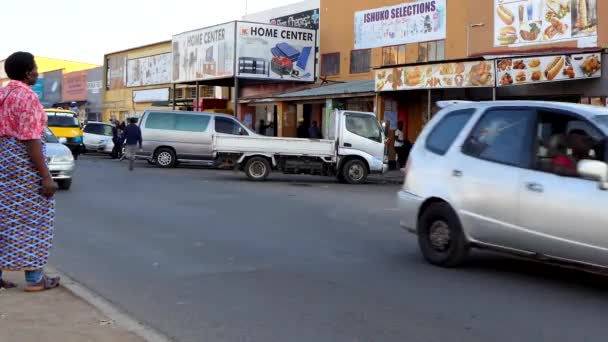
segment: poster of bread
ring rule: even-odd
[[[430,89],[453,88],[493,87],[495,71],[493,62],[487,61],[479,61],[475,62],[456,62],[384,69],[376,71],[375,83],[377,91],[390,91],[420,89]]]
[[[585,46],[597,46],[597,32],[598,28],[597,5],[598,0],[494,0],[494,46],[523,46],[527,45],[552,43],[560,41],[573,40],[591,39],[591,44],[586,40]]]
[[[564,55],[521,58],[517,58],[501,59],[496,61],[497,81],[497,86],[502,87],[507,86],[547,82],[560,81],[601,77],[602,70],[601,53],[589,53],[587,54]]]

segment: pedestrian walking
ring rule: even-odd
[[[125,129],[123,137],[122,142],[125,146],[125,155],[128,160],[129,164],[129,170],[133,172],[136,155],[138,148],[142,150],[142,142],[143,144],[142,136],[140,128],[137,124],[137,118],[129,118],[129,125]]]
[[[112,130],[112,140],[114,145],[112,150],[111,157],[113,159],[118,159],[121,157],[122,151],[122,143],[121,138],[123,133],[119,131],[119,128],[120,124],[118,120],[113,120],[112,123],[113,123]]]
[[[45,147],[42,138],[47,125],[47,116],[35,92],[29,88],[37,83],[38,75],[37,66],[33,55],[25,52],[17,52],[5,59],[5,72],[11,80],[5,88],[0,89],[0,280],[0,288],[16,287],[13,283],[3,280],[1,276],[2,270],[15,271],[25,271],[26,292],[36,292],[59,287],[60,278],[56,277],[49,277],[42,271],[47,263],[52,245],[55,213],[54,202],[55,184],[46,165]]]
[[[397,155],[397,160],[399,168],[402,169],[404,168],[409,154],[409,150],[411,149],[411,143],[407,142],[409,145],[409,149],[406,145],[405,136],[403,131],[404,127],[404,123],[400,120],[397,125],[397,130],[395,131],[394,148]]]
[[[309,129],[309,138],[314,139],[321,139],[322,137],[317,121],[312,121],[312,124],[310,128]]]

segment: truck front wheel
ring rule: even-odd
[[[248,160],[245,167],[245,172],[248,178],[253,181],[264,181],[268,176],[270,174],[271,168],[270,164],[267,159],[260,157],[255,157]]]
[[[363,161],[356,159],[346,162],[342,170],[342,175],[345,181],[349,184],[362,184],[366,182],[368,174],[367,167]]]

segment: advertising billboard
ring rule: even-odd
[[[280,17],[274,18],[270,20],[270,24],[284,26],[303,28],[313,29],[317,30],[319,27],[320,18],[319,9],[314,9]]]
[[[133,87],[154,85],[171,83],[172,53],[167,53],[158,55],[128,60],[127,63],[127,87]]]
[[[598,27],[597,0],[494,0],[494,46],[520,46],[553,43],[561,41],[578,40],[581,47],[597,47],[597,31]]]
[[[311,82],[315,80],[315,61],[316,31],[311,29],[278,26],[258,23],[237,22],[237,73],[239,77],[246,78],[269,79],[291,81],[302,81]]]
[[[391,68],[378,70],[376,71],[375,80],[376,91],[391,91],[421,89],[464,88],[487,87],[493,87],[495,84],[495,69],[494,62],[488,61],[478,61],[476,62],[455,62],[438,64]]]
[[[234,76],[234,68],[235,22],[224,24],[183,33],[174,36],[172,41],[173,47],[172,78],[174,83],[223,78]]]
[[[30,88],[35,92],[39,99],[39,101],[43,101],[44,84],[44,80],[43,75],[40,75],[38,79],[37,80],[36,84],[31,86]]]
[[[497,72],[498,86],[506,86],[570,80],[580,79],[595,78],[601,77],[602,72],[601,53],[532,57],[528,58],[513,58],[497,60]]]
[[[106,85],[107,89],[111,90],[116,89],[120,89],[125,87],[126,71],[126,55],[115,55],[107,58],[107,72],[106,79],[107,83]]]
[[[55,70],[57,71],[46,72],[43,74],[44,78],[43,97],[44,101],[51,104],[58,103],[62,101],[62,90],[63,74],[63,70]]]
[[[161,88],[159,89],[153,89],[137,91],[133,91],[133,103],[143,103],[161,101],[169,101],[169,88]]]
[[[354,14],[354,25],[355,49],[363,49],[405,44],[446,39],[446,0],[420,0],[397,5],[360,11]]]
[[[88,87],[87,78],[88,70],[79,71],[65,74],[63,75],[62,96],[62,102],[81,101],[87,101],[87,95]]]

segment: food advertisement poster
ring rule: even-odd
[[[568,55],[502,59],[496,61],[498,86],[506,86],[547,82],[601,77],[602,70],[601,55],[600,53]]]
[[[172,76],[173,82],[184,82],[232,77],[234,76],[234,48],[235,22],[224,24],[187,32],[173,36],[172,43],[173,56],[172,69]]]
[[[354,25],[355,49],[363,49],[446,39],[446,0],[419,0],[417,1],[404,3],[392,6],[372,9],[356,12],[354,16]]]
[[[377,70],[375,77],[375,86],[377,91],[395,91],[400,90],[423,89],[457,88],[472,87],[492,87],[495,85],[494,78],[495,73],[494,62],[488,61],[478,61],[476,62],[456,62],[439,64],[404,67]]]
[[[153,85],[171,83],[172,54],[170,53],[127,60],[127,87],[133,87]]]
[[[597,46],[597,35],[598,25],[597,4],[598,0],[494,0],[494,46],[520,46],[551,43],[567,40],[586,40],[585,47]],[[589,39],[593,41],[592,45],[588,43]]]
[[[268,79],[278,80],[311,82],[315,80],[315,62],[316,30],[246,22],[237,22],[237,69],[238,77],[245,78]]]

